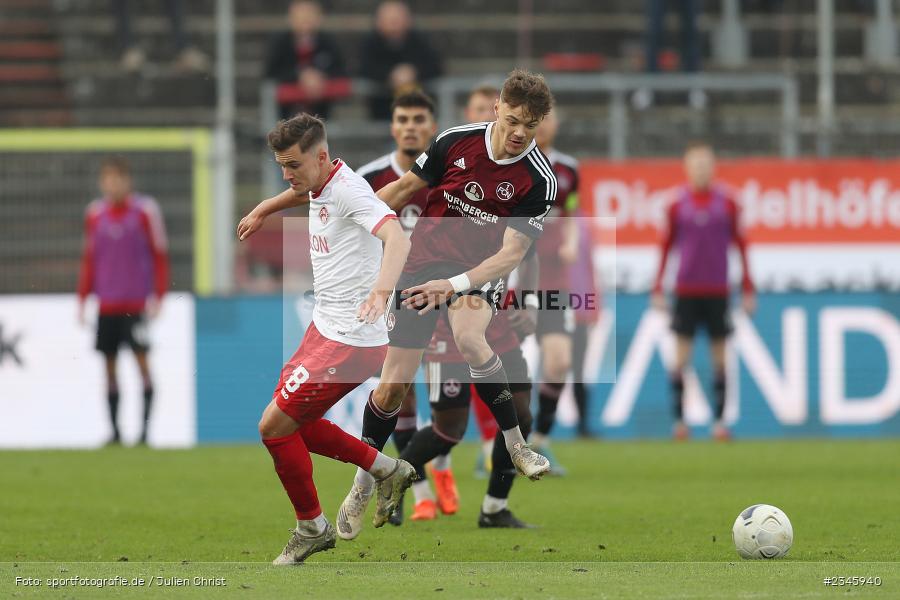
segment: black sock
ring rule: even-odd
[[[399,407],[391,414],[385,412],[375,405],[372,394],[370,392],[364,412],[363,418],[362,435],[362,439],[381,452],[394,430],[398,419],[399,411]]]
[[[408,446],[410,441],[416,433],[415,428],[402,430],[396,429],[392,436],[393,441],[396,448],[398,456],[402,455],[404,451]],[[424,468],[424,465],[416,465],[415,463],[411,463],[416,469],[419,480],[427,480],[427,474]]]
[[[440,455],[448,453],[457,443],[440,436],[434,430],[431,424],[415,432],[405,449],[401,454],[400,458],[408,462],[416,468],[418,473],[420,469],[424,472],[424,465],[436,457]]]
[[[493,414],[501,431],[513,429],[519,425],[506,374],[499,356],[495,354],[487,362],[482,365],[475,367],[470,366],[470,372],[479,395]]]
[[[675,418],[680,421],[683,420],[683,405],[684,383],[682,375],[679,373],[674,375],[673,375],[670,382],[673,396],[673,405]]]
[[[395,430],[392,436],[393,441],[397,451],[398,455],[402,453],[409,443],[416,431],[415,429],[410,429],[406,430]]]
[[[119,401],[120,394],[118,390],[108,392],[107,396],[114,439],[118,440],[120,436],[117,421]]]
[[[143,427],[141,437],[142,442],[146,441],[150,415],[153,399],[154,389],[151,384],[145,387],[144,386],[143,395],[144,404]]]
[[[488,486],[487,494],[495,498],[501,499],[508,498],[511,489],[517,472],[509,455],[502,432],[498,432],[495,438],[492,453],[492,468]],[[531,420],[530,416],[520,424],[523,437],[527,438],[531,431]]]
[[[536,421],[535,431],[545,436],[549,434],[555,420],[556,411],[560,395],[564,386],[564,383],[541,383],[539,390],[539,409]]]
[[[492,467],[488,485],[487,494],[492,497],[500,499],[508,498],[517,472],[513,465],[503,437],[499,431],[493,443],[492,458]]]
[[[578,420],[577,429],[580,434],[584,435],[589,434],[587,414],[587,391],[585,385],[581,382],[573,382],[572,390],[578,412]]]
[[[726,378],[724,372],[719,372],[715,375],[713,384],[715,399],[715,417],[716,421],[721,421],[723,417],[726,398]]]

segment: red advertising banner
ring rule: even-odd
[[[766,244],[835,244],[900,243],[900,160],[883,161],[859,159],[839,160],[807,160],[748,159],[718,162],[717,179],[733,187],[742,207],[743,220],[750,242]],[[673,200],[675,191],[685,180],[680,160],[637,160],[621,162],[592,160],[581,162],[580,204],[589,215],[615,218],[616,242],[621,245],[645,245],[658,243],[667,204]]]

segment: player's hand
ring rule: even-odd
[[[452,296],[454,292],[452,284],[446,279],[428,281],[424,284],[403,290],[400,294],[405,297],[402,303],[405,308],[417,310],[419,315],[423,315],[439,306]]]
[[[244,240],[261,228],[266,218],[258,213],[254,210],[240,220],[237,229],[237,235],[240,241]]]
[[[578,255],[578,249],[576,245],[567,240],[559,249],[558,253],[561,260],[566,264],[573,264],[577,261]]]
[[[153,320],[157,318],[160,312],[160,300],[155,296],[149,296],[145,304],[145,314],[149,320]]]
[[[756,312],[757,304],[756,296],[754,292],[750,291],[745,291],[742,295],[742,300],[741,305],[743,310],[748,316],[752,316]]]
[[[666,298],[664,294],[660,291],[654,291],[651,296],[651,306],[655,309],[664,311],[668,309],[668,303]]]
[[[377,290],[372,290],[366,299],[360,306],[357,313],[357,320],[363,322],[370,324],[375,322],[384,315],[387,303],[389,301],[391,293]]]
[[[521,339],[535,333],[538,317],[538,310],[530,306],[522,309],[514,310],[509,311],[509,323]]]

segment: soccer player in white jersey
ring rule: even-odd
[[[384,316],[386,305],[397,282],[411,246],[393,211],[375,195],[368,183],[339,159],[330,160],[323,121],[304,113],[280,123],[269,133],[268,142],[292,191],[264,201],[239,222],[238,235],[242,241],[259,229],[266,217],[279,210],[308,203],[310,247],[316,304],[311,323],[298,349],[282,369],[281,378],[258,426],[263,442],[273,458],[276,471],[296,513],[297,524],[286,547],[273,563],[277,565],[297,564],[315,552],[334,548],[337,534],[322,512],[312,476],[311,452],[353,464],[369,472],[377,481],[375,527],[382,526],[416,475],[412,465],[389,457],[322,418],[329,408],[381,368],[387,351],[388,336]]]

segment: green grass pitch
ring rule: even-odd
[[[154,451],[142,447],[75,452],[0,452],[0,598],[365,598],[369,600],[411,598],[771,598],[900,597],[900,440],[873,441],[741,441],[729,444],[652,442],[560,442],[554,448],[571,475],[537,482],[517,480],[510,503],[516,515],[541,527],[530,531],[479,530],[475,523],[486,483],[472,477],[476,446],[464,443],[452,455],[462,498],[461,513],[431,522],[364,530],[360,537],[295,568],[275,569],[268,564],[286,542],[293,524],[292,511],[263,446],[206,447],[185,451]],[[741,561],[732,547],[730,528],[740,510],[760,501],[781,507],[792,520],[796,541],[787,558],[776,561]],[[353,467],[316,457],[315,475],[326,516],[333,519],[352,479]],[[52,578],[143,578],[143,585],[49,587]],[[823,577],[879,577],[881,585],[825,587]],[[39,578],[41,586],[23,585],[26,578]]]

